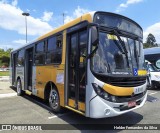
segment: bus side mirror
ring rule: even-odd
[[[91,42],[93,46],[97,46],[99,41],[98,34],[98,30],[97,26],[92,26],[91,29]]]

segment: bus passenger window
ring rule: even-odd
[[[44,45],[45,46],[44,44],[46,43],[43,41],[41,42],[40,42],[36,45],[36,49],[35,52],[36,50],[35,57],[35,64],[38,65],[43,65],[45,62],[45,55],[44,53],[45,49]]]
[[[44,41],[39,43],[36,45],[36,52],[44,52]]]
[[[20,50],[18,53],[17,58],[17,66],[24,66],[24,50]]]
[[[59,64],[61,63],[62,57],[61,58],[62,54],[62,37],[61,35],[59,36],[55,36],[48,39],[47,49],[46,62],[48,64]]]

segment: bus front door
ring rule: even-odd
[[[86,61],[85,57],[87,44],[87,30],[83,30],[73,34],[69,35],[68,50],[68,91],[67,91],[68,93],[67,98],[68,96],[67,102],[68,106],[80,111],[85,112],[85,103],[86,85],[85,83],[86,79]]]

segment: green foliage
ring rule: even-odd
[[[156,42],[156,40],[153,34],[150,33],[150,35],[149,33],[145,43],[143,44],[144,50],[146,48],[157,47],[158,45]]]
[[[151,48],[152,46],[151,45],[147,43],[143,43],[143,47],[144,49],[147,48]]]
[[[10,54],[13,49],[10,48],[6,50],[2,49],[0,49],[0,67],[3,66],[4,66],[8,67],[9,65],[10,58]]]
[[[153,34],[150,33],[147,38],[146,43],[153,45],[155,44],[156,40]]]
[[[0,71],[0,76],[9,76],[9,71]]]

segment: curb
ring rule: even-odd
[[[9,82],[9,79],[0,79],[0,81],[5,82]]]
[[[0,94],[0,99],[3,98],[10,97],[17,96],[17,93],[9,93],[7,94]]]
[[[0,76],[0,78],[9,78],[9,76]]]

